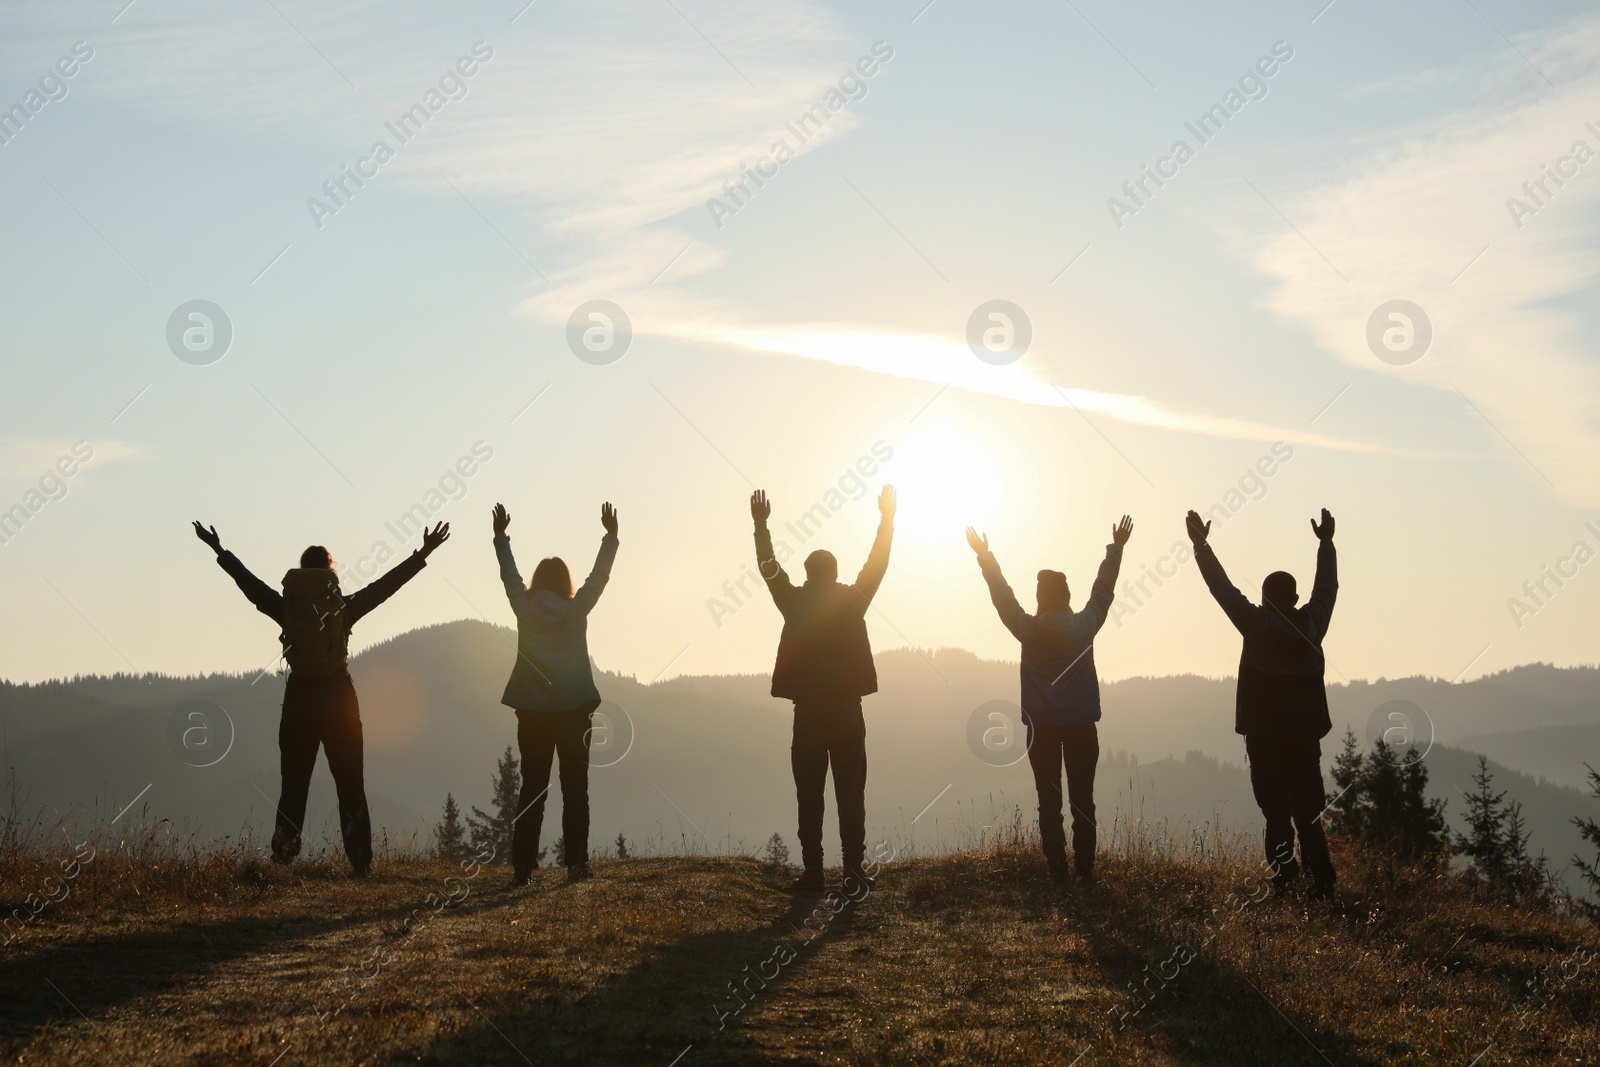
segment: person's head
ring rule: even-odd
[[[804,564],[807,580],[825,583],[836,581],[838,574],[838,567],[836,558],[829,552],[825,550],[817,550],[806,557]]]
[[[1294,576],[1286,572],[1278,571],[1270,574],[1264,579],[1262,587],[1262,600],[1264,605],[1272,607],[1287,615],[1294,609],[1298,601],[1297,584]]]
[[[1039,570],[1037,577],[1037,600],[1039,613],[1068,610],[1070,603],[1070,592],[1066,576],[1063,572],[1051,570]]]
[[[306,548],[300,558],[300,568],[336,570],[331,553],[324,546],[314,545]]]
[[[529,582],[528,591],[531,594],[548,589],[564,599],[570,599],[575,595],[571,575],[567,565],[560,557],[550,557],[541,560],[536,567]]]

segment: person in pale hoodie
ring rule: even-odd
[[[512,843],[513,885],[528,885],[538,860],[539,840],[553,757],[559,759],[563,841],[569,881],[591,877],[588,861],[589,806],[588,781],[591,716],[602,701],[594,681],[587,645],[587,621],[607,583],[619,544],[617,511],[607,502],[600,513],[605,532],[593,569],[581,588],[575,591],[567,564],[558,557],[542,558],[525,587],[513,556],[507,529],[512,518],[502,504],[493,510],[494,543],[502,581],[518,624],[517,658],[501,702],[515,710],[521,767],[521,785]]]

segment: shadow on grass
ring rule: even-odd
[[[789,1055],[777,1056],[755,1046],[743,1032],[739,1021],[746,1011],[757,1012],[810,961],[822,946],[850,934],[858,905],[835,893],[836,905],[826,905],[824,894],[788,894],[772,886],[773,901],[788,899],[784,912],[767,924],[744,930],[715,930],[682,938],[661,947],[627,971],[576,1000],[532,987],[471,1001],[479,1024],[456,1031],[421,1053],[421,1063],[444,1065],[493,1063],[671,1065],[702,1067],[712,1064],[771,1065],[813,1061]],[[406,1053],[406,1062],[416,1062],[416,1050]]]
[[[1177,1062],[1214,1067],[1299,1064],[1375,1067],[1379,1064],[1351,1038],[1321,1026],[1289,1006],[1221,954],[1207,938],[1233,925],[1258,921],[1268,912],[1302,908],[1297,898],[1250,903],[1242,888],[1235,903],[1228,904],[1226,894],[1190,921],[1179,923],[1176,935],[1170,917],[1154,918],[1146,908],[1134,907],[1103,885],[1080,898],[1078,917],[1118,999],[1098,1029],[1102,1035],[1084,1064],[1113,1062],[1117,1043],[1153,1038]],[[1338,921],[1330,914],[1315,914],[1296,921],[1313,924]],[[1307,958],[1306,967],[1321,969],[1324,965]],[[1215,888],[1199,886],[1202,897],[1215,892]]]

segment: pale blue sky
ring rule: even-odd
[[[94,53],[0,152],[5,384],[0,400],[0,509],[12,506],[80,439],[95,456],[0,549],[0,676],[263,668],[277,644],[186,528],[203,517],[269,582],[310,542],[327,543],[347,568],[392,534],[385,529],[480,440],[494,453],[440,512],[456,531],[422,577],[357,631],[358,647],[428,622],[476,614],[509,624],[493,566],[487,510],[505,501],[519,553],[591,562],[604,498],[621,509],[623,549],[590,639],[601,665],[637,674],[766,670],[777,637],[777,613],[762,600],[715,623],[708,603],[750,563],[748,492],[767,488],[782,520],[806,510],[879,440],[896,451],[874,479],[900,485],[905,515],[872,630],[876,647],[956,645],[1011,656],[961,533],[981,524],[1024,599],[1039,566],[1064,568],[1081,597],[1118,514],[1137,519],[1123,574],[1156,564],[1182,536],[1183,510],[1215,504],[1281,438],[1294,453],[1213,540],[1224,563],[1247,590],[1278,566],[1309,576],[1314,544],[1305,520],[1324,504],[1338,515],[1345,583],[1328,653],[1337,677],[1477,674],[1526,661],[1593,662],[1600,564],[1587,564],[1518,628],[1506,602],[1581,539],[1600,550],[1600,437],[1593,314],[1600,162],[1587,163],[1518,229],[1505,202],[1600,127],[1600,17],[1590,5],[1504,3],[1108,4],[650,2],[420,5],[114,3],[16,3],[0,14],[0,106],[15,104],[80,40]],[[1106,675],[1231,672],[1238,644],[1189,566],[1106,632],[1096,654]],[[826,127],[719,229],[705,204],[876,45],[893,53]],[[306,204],[480,40],[494,55],[320,230]],[[1138,214],[1114,226],[1106,201],[1161,156],[1278,41],[1294,54]],[[1368,315],[1391,298],[1415,301],[1433,321],[1433,347],[1409,366],[1381,363],[1364,340]],[[636,334],[620,362],[594,367],[566,348],[567,315],[591,298],[622,305]],[[967,317],[992,298],[1024,308],[1034,339],[1019,363],[995,368],[967,351]],[[194,367],[168,350],[167,318],[193,298],[220,304],[235,330],[225,358]],[[853,570],[869,544],[876,513],[866,500],[843,507],[819,538]]]

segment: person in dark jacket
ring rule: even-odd
[[[875,883],[865,872],[865,787],[867,767],[862,697],[877,691],[877,678],[865,621],[866,612],[885,575],[892,543],[896,496],[893,486],[884,486],[878,500],[881,519],[874,544],[854,585],[839,583],[836,557],[824,550],[813,551],[805,560],[806,582],[796,588],[776,559],[767,521],[772,509],[763,490],[752,494],[751,503],[758,568],[784,621],[773,675],[771,695],[795,702],[791,759],[799,811],[799,836],[804,870],[794,887],[807,892],[825,889],[823,854],[824,785],[832,765],[845,877],[869,888]]]
[[[501,702],[515,711],[522,776],[512,842],[513,886],[528,886],[538,859],[540,833],[553,758],[559,757],[563,839],[568,879],[573,882],[590,877],[588,839],[590,823],[588,785],[591,715],[601,703],[587,648],[587,620],[607,585],[618,548],[618,514],[609,502],[600,511],[604,534],[594,566],[582,587],[574,591],[569,568],[559,556],[542,559],[524,588],[507,532],[512,517],[500,503],[493,510],[494,545],[504,588],[517,621],[518,655]]]
[[[1074,867],[1081,881],[1092,884],[1097,837],[1094,798],[1094,782],[1099,752],[1096,722],[1101,718],[1099,686],[1093,655],[1093,641],[1109,613],[1123,552],[1134,525],[1126,514],[1112,529],[1112,538],[1084,608],[1076,613],[1071,610],[1069,585],[1063,572],[1042,569],[1037,576],[1037,615],[1029,615],[1020,605],[989,548],[988,539],[971,528],[966,531],[1002,623],[1021,643],[1021,710],[1027,730],[1027,752],[1038,792],[1041,842],[1052,879],[1063,881],[1067,876],[1066,845],[1062,806],[1062,774],[1065,767],[1068,801],[1071,807]]]
[[[1254,605],[1231,583],[1207,541],[1211,523],[1190,510],[1186,525],[1200,572],[1210,591],[1243,638],[1236,699],[1236,730],[1245,740],[1253,791],[1266,822],[1264,840],[1267,861],[1274,873],[1274,890],[1284,892],[1298,879],[1301,861],[1310,870],[1313,897],[1331,897],[1336,879],[1320,817],[1326,807],[1319,741],[1332,730],[1324,683],[1325,663],[1322,645],[1328,631],[1338,588],[1333,516],[1323,508],[1320,523],[1310,521],[1319,544],[1315,581],[1309,602],[1299,607],[1295,577],[1279,570],[1263,580],[1261,605]],[[1295,831],[1299,831],[1300,859],[1295,856]]]
[[[280,641],[290,672],[285,686],[279,735],[282,786],[271,844],[272,861],[288,865],[299,852],[310,783],[319,747],[325,749],[338,797],[343,845],[356,877],[367,876],[372,860],[370,819],[364,789],[362,727],[357,696],[348,669],[348,642],[352,626],[395,593],[426,566],[427,557],[449,537],[448,523],[424,531],[422,546],[375,581],[350,596],[342,593],[331,554],[322,546],[307,547],[297,568],[286,573],[280,593],[252,574],[232,552],[224,550],[216,529],[193,522],[195,535],[215,551],[218,563],[256,608],[280,626]]]

